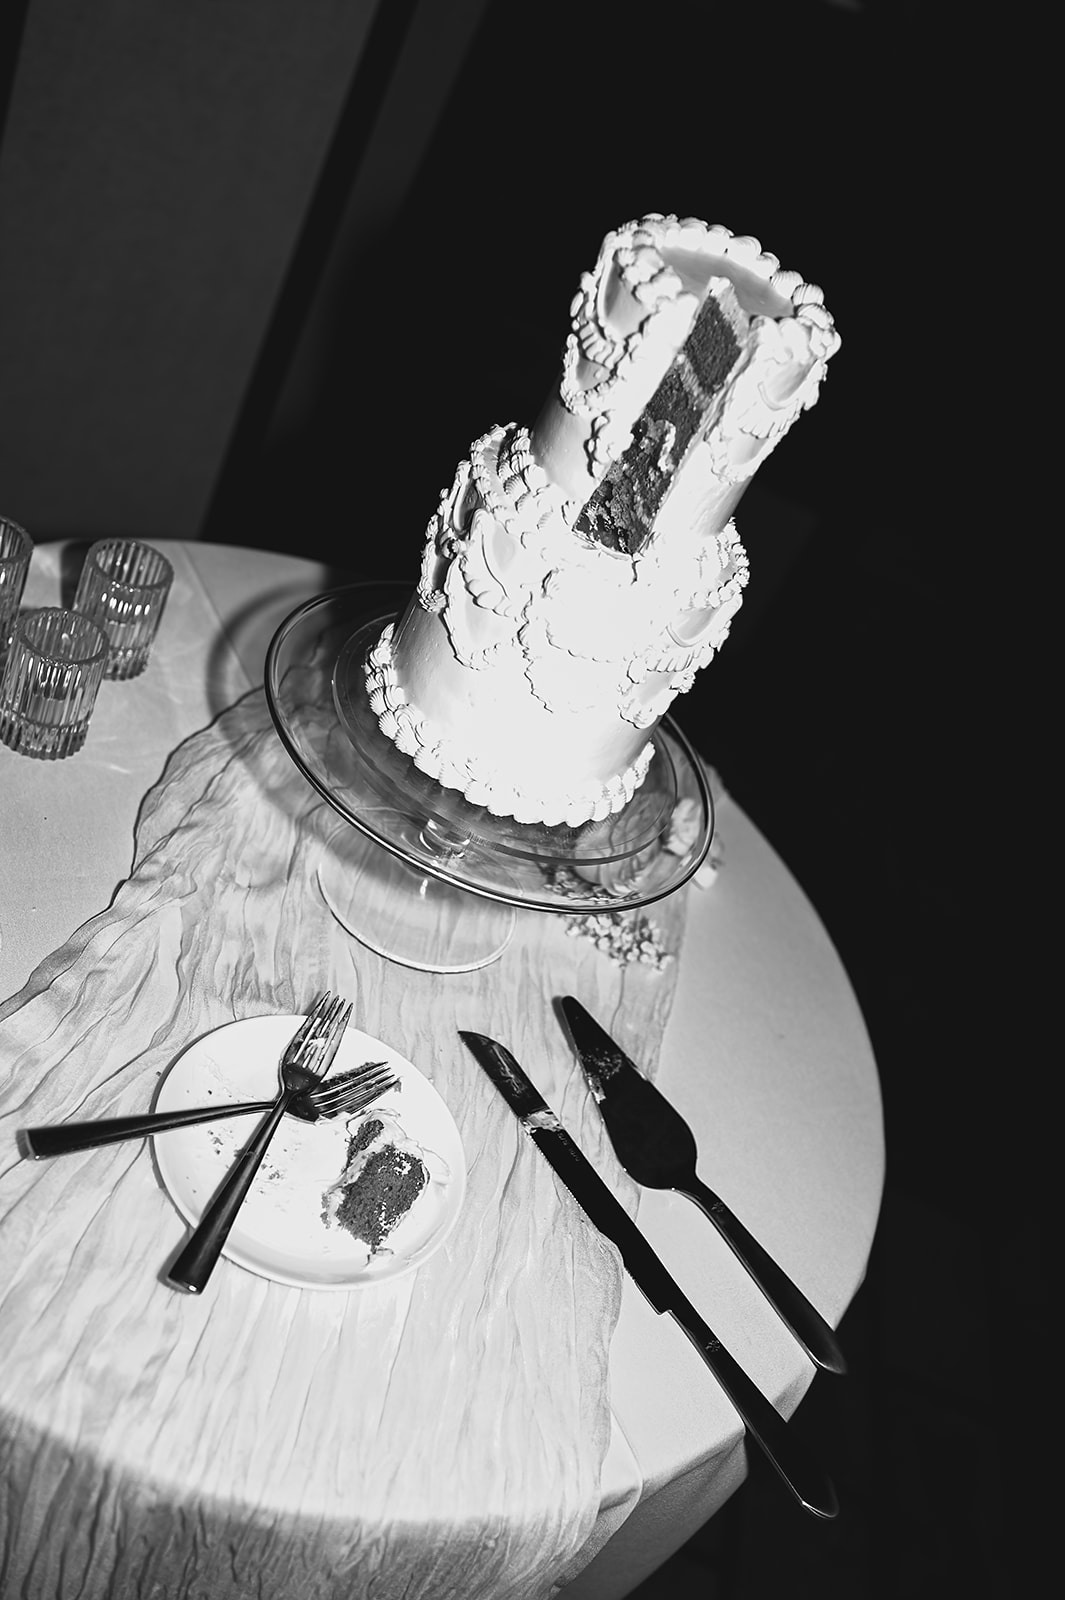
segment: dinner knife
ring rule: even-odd
[[[620,1163],[640,1185],[674,1190],[692,1199],[709,1218],[794,1337],[819,1368],[838,1374],[846,1373],[846,1362],[832,1327],[725,1203],[697,1176],[695,1138],[683,1118],[582,1005],[570,995],[560,1002],[576,1051]]]
[[[595,1226],[619,1248],[625,1268],[659,1314],[669,1311],[695,1346],[739,1414],[747,1430],[804,1511],[829,1520],[838,1514],[838,1502],[831,1480],[788,1431],[786,1423],[705,1323],[626,1211],[593,1168],[506,1047],[481,1034],[460,1030],[460,1036],[520,1121],[524,1129]]]

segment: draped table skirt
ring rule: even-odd
[[[878,1213],[883,1177],[883,1132],[876,1070],[860,1012],[832,943],[802,891],[741,808],[723,794],[718,805],[717,870],[684,892],[686,925],[666,999],[648,989],[649,1016],[665,1023],[655,1080],[696,1129],[702,1173],[834,1324],[862,1281]],[[299,559],[219,546],[161,542],[175,567],[175,584],[149,669],[138,681],[104,685],[83,751],[63,763],[34,762],[0,747],[5,872],[0,907],[0,1032],[52,996],[75,955],[85,966],[129,889],[139,817],[173,752],[243,701],[264,761],[274,762],[270,729],[253,716],[266,648],[279,621],[307,596],[347,580]],[[605,1433],[574,1471],[585,1512],[565,1517],[566,1473],[558,1472],[558,1506],[509,1503],[506,1483],[490,1494],[491,1473],[452,1463],[446,1495],[381,1486],[382,1567],[363,1548],[351,1565],[350,1594],[449,1593],[433,1585],[432,1571],[475,1574],[456,1593],[513,1597],[519,1590],[489,1553],[520,1519],[526,1544],[564,1526],[553,1565],[529,1570],[519,1592],[616,1600],[674,1551],[742,1482],[746,1459],[740,1423],[687,1340],[625,1281],[612,1305]],[[9,1392],[0,1407],[6,1547],[24,1552],[4,1580],[29,1600],[60,1600],[75,1569],[89,1596],[115,1559],[105,1524],[118,1525],[118,1480],[153,1461],[135,1537],[160,1540],[160,1558],[136,1591],[169,1600],[224,1590],[194,1587],[204,1539],[224,1542],[235,1595],[253,1593],[263,1508],[229,1503],[224,1521],[211,1524],[212,1463],[189,1456],[189,1482],[169,1484],[151,1453],[150,1420],[126,1431],[68,1414],[62,1373],[92,1361],[92,1329],[115,1331],[115,1309],[71,1299],[66,1319],[52,1308],[54,1350],[39,1355],[56,1382]],[[602,1168],[717,1335],[786,1416],[800,1403],[814,1372],[701,1213],[679,1195],[626,1191],[619,1172]],[[606,957],[579,938],[569,948],[601,1006],[600,1017],[640,1061],[639,1011]],[[278,1552],[277,1593],[312,1594],[316,1545],[299,1516],[304,1490],[295,1472],[280,1491],[279,1526],[300,1526],[303,1539]],[[81,551],[53,544],[35,551],[25,604],[57,604]],[[227,1263],[217,1286],[238,1332],[263,1285]],[[455,979],[417,975],[410,1002],[450,1017]],[[562,1086],[589,1153],[601,1160],[575,1084]],[[30,1373],[32,1321],[15,1324],[17,1300],[4,1312]],[[9,1099],[33,1087],[24,1061],[15,1086],[0,1055],[0,1083]],[[481,1021],[496,984],[510,981],[501,962],[483,973]],[[311,1407],[307,1426],[333,1452],[344,1445]],[[176,1297],[164,1320],[195,1319],[202,1309]],[[11,1175],[18,1156],[5,1132],[0,1173]],[[404,1323],[393,1306],[379,1332],[392,1339]],[[51,1248],[63,1251],[58,1188]],[[351,972],[367,979],[360,946],[350,947]],[[94,1521],[87,1527],[83,1499],[94,1484]],[[297,1293],[288,1337],[302,1338]],[[342,1341],[352,1319],[341,1315],[330,1336]],[[234,1375],[204,1370],[198,1380],[209,1385]],[[119,1165],[125,1174],[138,1147],[127,1144]],[[404,986],[401,968],[375,987]],[[527,929],[534,945],[557,930]],[[297,780],[287,812],[304,803]],[[556,1202],[549,1177],[540,1206]],[[337,958],[351,944],[337,928]],[[57,1261],[55,1295],[63,1295],[63,1273]],[[292,784],[282,756],[278,782]],[[658,913],[677,924],[676,905]],[[418,1295],[418,1273],[403,1295]],[[581,1427],[595,1433],[592,1409]]]

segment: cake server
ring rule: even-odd
[[[836,1374],[846,1373],[846,1363],[832,1327],[728,1207],[696,1174],[697,1150],[694,1135],[682,1117],[575,997],[567,996],[560,1002],[575,1048],[619,1161],[633,1179],[645,1187],[674,1190],[695,1202],[709,1218],[775,1311],[816,1365]]]
[[[639,1230],[506,1048],[482,1034],[464,1031],[459,1034],[533,1141],[594,1225],[619,1248],[625,1268],[659,1314],[669,1311],[695,1346],[739,1415],[751,1439],[757,1444],[800,1505],[811,1514],[827,1519],[837,1516],[838,1504],[832,1483],[821,1467],[809,1459],[801,1443],[788,1430],[785,1422],[708,1327]]]

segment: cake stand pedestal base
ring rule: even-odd
[[[476,970],[498,959],[511,940],[516,921],[515,908],[465,891],[447,881],[413,867],[346,823],[330,834],[316,868],[319,889],[330,911],[350,935],[376,953],[396,963],[428,972],[452,974]]]

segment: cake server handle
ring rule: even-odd
[[[695,1203],[711,1221],[787,1327],[817,1366],[828,1372],[845,1375],[847,1366],[834,1331],[805,1295],[723,1201],[697,1177],[692,1177],[683,1185],[677,1184],[676,1190]]]

